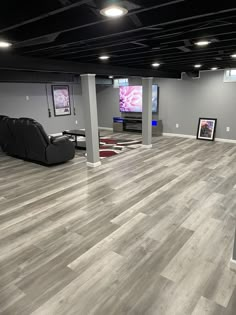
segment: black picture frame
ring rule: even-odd
[[[70,90],[68,85],[52,85],[52,95],[54,112],[54,116],[56,117],[67,116],[71,115],[71,107],[70,94]],[[63,104],[63,100],[64,102],[66,104]],[[64,101],[63,99],[64,97]]]
[[[197,139],[200,140],[210,141],[214,141],[215,137],[216,126],[217,124],[217,119],[215,118],[199,118],[197,133]]]

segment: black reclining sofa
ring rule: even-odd
[[[41,163],[47,165],[59,164],[65,162],[74,158],[75,150],[74,145],[66,136],[50,137],[46,134],[41,124],[34,120],[29,118],[10,118],[6,116],[0,116],[0,145],[3,151],[10,155],[23,159]]]

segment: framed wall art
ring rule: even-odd
[[[212,141],[213,141],[215,137],[215,133],[216,127],[217,119],[207,118],[199,118],[198,128],[197,135],[197,139]]]
[[[65,85],[53,85],[52,88],[52,94],[54,111],[54,115],[56,116],[60,116],[71,115],[70,95],[69,92],[69,86]]]

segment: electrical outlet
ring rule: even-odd
[[[179,128],[179,124],[177,122],[176,124],[176,128]]]
[[[29,101],[29,96],[26,96],[26,100]]]
[[[230,127],[226,127],[226,132],[230,132]]]
[[[78,123],[77,119],[75,122],[76,126]]]

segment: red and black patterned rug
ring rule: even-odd
[[[130,149],[134,149],[140,147],[141,143],[141,141],[139,140],[133,140],[129,139],[123,140],[125,139],[118,139],[103,137],[101,137],[100,140],[100,158],[105,158],[113,156],[124,152]]]

